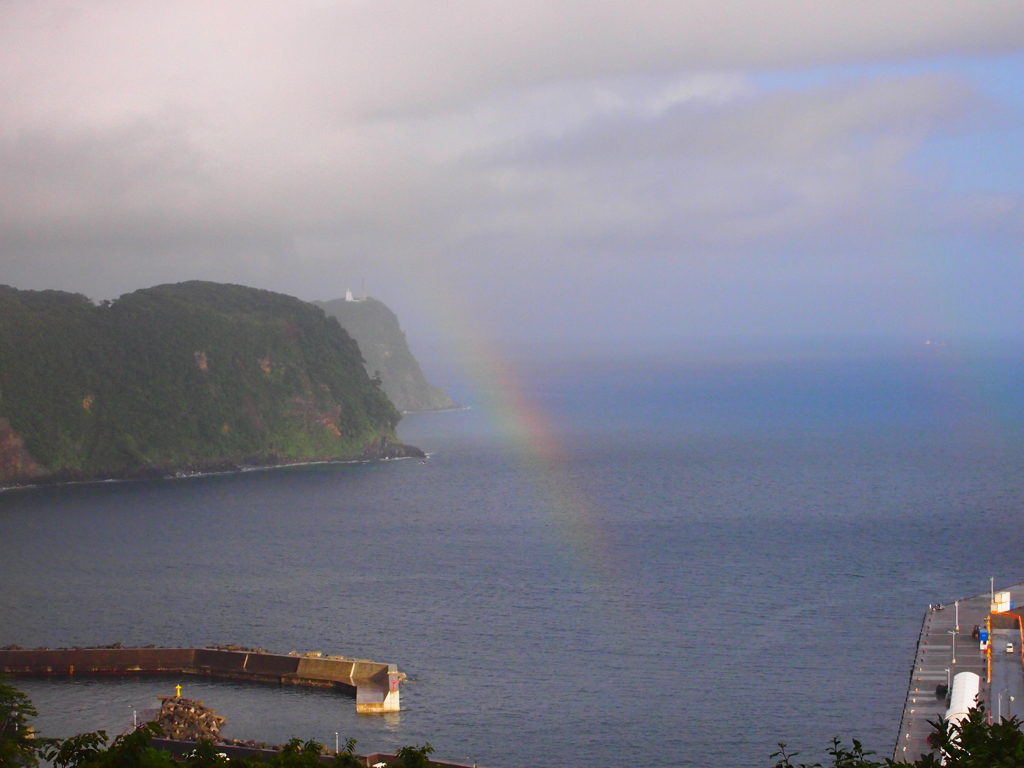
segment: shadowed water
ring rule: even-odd
[[[0,644],[40,645],[237,643],[280,651],[319,650],[393,662],[409,675],[397,716],[356,717],[353,700],[328,692],[181,679],[185,695],[201,699],[229,718],[227,735],[263,739],[356,737],[362,750],[385,750],[430,740],[440,757],[495,766],[578,766],[625,761],[651,765],[764,766],[779,740],[818,760],[832,735],[855,736],[882,753],[892,750],[922,613],[927,604],[985,591],[990,573],[1002,584],[1023,580],[1021,506],[1024,490],[1019,361],[867,363],[537,365],[524,370],[525,396],[538,418],[516,435],[499,428],[501,414],[481,405],[510,393],[481,393],[455,381],[452,396],[475,409],[406,417],[401,437],[432,452],[431,460],[318,466],[171,481],[22,490],[0,494]],[[24,681],[49,735],[102,727],[118,732],[177,681],[156,679],[105,681]]]

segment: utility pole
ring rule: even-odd
[[[988,639],[985,657],[986,655],[986,682],[991,685],[992,679],[992,656],[993,638],[991,620],[991,613],[986,618],[986,626]]]

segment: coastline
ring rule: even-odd
[[[0,493],[38,488],[96,484],[142,482],[156,480],[179,480],[308,466],[335,464],[356,464],[417,458],[426,459],[430,454],[417,447],[399,443],[386,443],[377,450],[368,450],[356,457],[313,459],[285,459],[267,462],[213,462],[203,465],[195,465],[174,469],[167,467],[148,467],[141,470],[101,476],[68,478],[68,473],[61,471],[52,473],[44,477],[26,478],[24,482],[10,482],[0,486]]]
[[[471,410],[471,406],[459,404],[448,407],[416,410],[405,410],[399,411],[403,416],[408,415],[448,412],[466,410]]]

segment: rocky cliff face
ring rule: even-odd
[[[440,389],[429,384],[409,347],[396,315],[384,303],[372,298],[350,301],[343,299],[314,303],[335,319],[357,342],[365,360],[365,368],[371,377],[379,376],[384,391],[398,409],[405,412],[448,409],[460,407]]]
[[[140,290],[96,307],[84,296],[52,291],[21,291],[0,285],[0,484],[32,481],[144,476],[300,461],[416,455],[420,452],[399,444],[394,429],[401,415],[364,371],[358,346],[341,327],[318,308],[288,296],[237,286],[192,282]]]

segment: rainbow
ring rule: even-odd
[[[582,484],[570,471],[571,462],[550,417],[538,401],[531,396],[511,358],[492,341],[493,337],[479,333],[469,336],[458,331],[468,328],[482,329],[482,324],[474,322],[457,309],[458,303],[450,295],[441,303],[443,330],[454,345],[465,375],[473,385],[482,410],[504,442],[510,446],[527,474],[535,502],[548,517],[571,550],[575,571],[598,578],[611,576],[616,560],[608,537],[602,527],[595,503]]]

